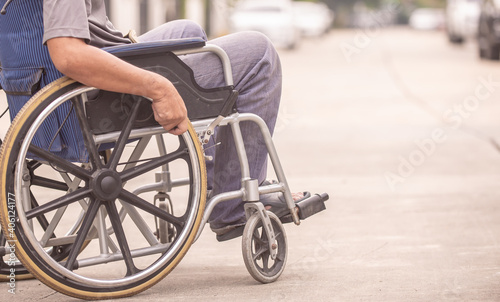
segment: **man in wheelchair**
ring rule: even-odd
[[[105,47],[130,43],[109,21],[105,13],[104,0],[61,1],[44,0],[44,20],[45,30],[43,42],[47,45],[53,62],[60,72],[86,85],[106,90],[145,96],[151,99],[156,121],[172,134],[182,134],[187,128],[187,112],[182,99],[170,81],[156,73],[135,67],[99,49]],[[208,42],[222,47],[230,58],[236,90],[240,93],[235,105],[239,113],[251,112],[263,118],[272,134],[275,125],[281,96],[281,68],[278,55],[272,44],[264,35],[254,32],[247,32],[222,37]],[[213,195],[238,189],[241,186],[237,155],[233,147],[232,135],[227,127],[221,127],[216,136],[216,140],[222,144],[216,146],[213,162],[208,162],[208,187]],[[244,225],[246,220],[242,200],[226,201],[214,209],[210,221],[211,228],[221,240],[227,238],[226,233]],[[219,87],[225,85],[219,60],[212,54],[189,55],[183,60],[194,70],[196,82],[204,88]],[[190,21],[182,20],[165,24],[139,37],[139,42],[144,42],[183,38],[200,37],[207,41],[206,35],[200,26]],[[246,138],[254,138],[245,141],[247,149],[252,177],[264,182],[266,175],[267,152],[255,126],[242,124],[242,135]],[[273,195],[266,204],[272,211],[287,209],[284,199],[280,202],[279,195]],[[294,196],[297,201],[303,197],[301,192]]]
[[[104,0],[81,0],[67,1],[43,0],[44,33],[43,42],[48,48],[52,61],[59,72],[86,85],[104,90],[145,96],[151,99],[155,120],[169,132],[178,135],[186,131],[188,121],[186,108],[182,99],[170,81],[159,74],[136,67],[102,50],[100,48],[132,43],[130,39],[123,36],[110,22],[106,16]],[[262,34],[255,32],[244,32],[218,38],[208,42],[221,47],[228,55],[232,66],[235,88],[239,93],[236,103],[236,110],[241,113],[254,113],[263,119],[272,134],[275,126],[281,95],[281,68],[278,54],[269,40]],[[212,196],[237,189],[241,186],[240,170],[231,132],[229,127],[222,127],[216,132],[215,140],[206,152],[211,153],[213,160],[207,162],[208,188]],[[231,200],[216,206],[210,218],[210,225],[219,240],[227,240],[240,235],[246,219],[242,200]],[[243,137],[251,139],[244,140],[250,167],[250,175],[261,183],[265,182],[267,166],[267,150],[256,126],[251,123],[243,123],[241,127]],[[210,53],[202,53],[183,57],[184,62],[193,69],[196,82],[204,88],[221,87],[224,83],[222,67],[217,57]],[[194,37],[207,41],[207,36],[200,26],[188,20],[180,20],[167,23],[139,37],[139,42],[145,42]],[[289,213],[286,204],[280,193],[264,195],[261,200],[268,209],[276,213]],[[292,195],[296,202],[304,197],[304,192]]]

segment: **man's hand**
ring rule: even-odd
[[[164,85],[163,96],[157,99],[153,98],[152,107],[154,112],[155,120],[166,130],[175,135],[179,135],[187,131],[188,127],[187,111],[184,102],[173,85],[169,81]]]

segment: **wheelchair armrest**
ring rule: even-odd
[[[136,43],[105,48],[108,52],[133,65],[159,74],[170,80],[184,101],[187,109],[189,119],[193,121],[229,115],[233,110],[238,93],[231,84],[222,87],[206,88],[199,86],[195,79],[193,70],[176,55],[171,51],[187,50],[197,48],[202,48],[205,44],[204,39],[178,39],[155,42]],[[122,130],[125,121],[123,117],[128,115],[130,111],[129,106],[142,97],[134,96],[106,91],[100,91],[90,96],[85,106],[90,127],[95,135]],[[138,128],[157,126],[150,102],[141,102],[138,116],[133,127]]]
[[[145,55],[182,50],[197,48],[205,46],[205,41],[201,38],[183,38],[181,39],[172,39],[160,41],[148,42],[135,43],[109,47],[104,48],[102,49],[118,57],[122,57],[138,55]]]

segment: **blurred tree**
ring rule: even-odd
[[[396,19],[398,24],[407,23],[409,14],[417,7],[424,7],[443,8],[446,4],[446,0],[319,0],[325,3],[335,12],[335,26],[340,27],[344,27],[352,25],[350,22],[353,15],[355,6],[360,5],[374,11],[382,10],[389,4],[395,5],[394,4],[398,5],[398,15]]]
[[[425,7],[440,8],[444,8],[446,5],[446,0],[415,0],[415,6],[418,7]]]
[[[213,3],[209,0],[205,0],[204,6],[205,14],[205,22],[204,29],[207,35],[210,36],[212,35],[212,30],[211,26],[212,18],[212,10],[211,3]]]
[[[167,5],[166,20],[169,21],[180,19],[182,19],[186,17],[185,6],[186,8],[186,0],[163,0],[165,1]]]
[[[178,19],[182,19],[186,18],[186,0],[176,0],[176,6]]]
[[[410,14],[416,7],[426,7],[443,8],[446,4],[446,0],[293,0],[296,1],[323,2],[335,12],[335,26],[342,27],[352,26],[352,20],[354,13],[354,9],[356,6],[360,6],[374,12],[382,10],[388,6],[396,4],[398,8],[398,14],[395,21],[399,24],[407,23]],[[242,1],[244,0],[224,0],[234,6],[234,2]]]

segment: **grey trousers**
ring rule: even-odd
[[[229,56],[232,66],[235,89],[240,93],[235,105],[239,113],[253,113],[263,118],[272,133],[274,129],[278,112],[281,94],[282,73],[278,55],[268,38],[258,32],[241,32],[214,39],[207,42],[220,46]],[[207,161],[207,184],[212,196],[221,193],[241,189],[241,171],[230,127],[226,126],[217,128],[214,140],[209,146],[205,147],[207,155],[213,156],[213,161]],[[261,134],[257,126],[249,122],[244,122],[240,124],[250,166],[251,178],[258,179],[260,184],[265,180],[267,168],[267,151]],[[225,85],[222,68],[219,58],[210,53],[182,56],[183,61],[193,69],[197,83],[201,86],[207,88],[220,87]],[[201,37],[207,40],[206,34],[198,24],[187,20],[177,20],[165,24],[139,37],[141,42],[190,37]],[[244,223],[246,219],[244,212],[242,200],[231,200],[220,203],[211,214],[210,221],[211,228],[219,228],[227,225]],[[216,147],[208,148],[217,142],[221,142]]]

